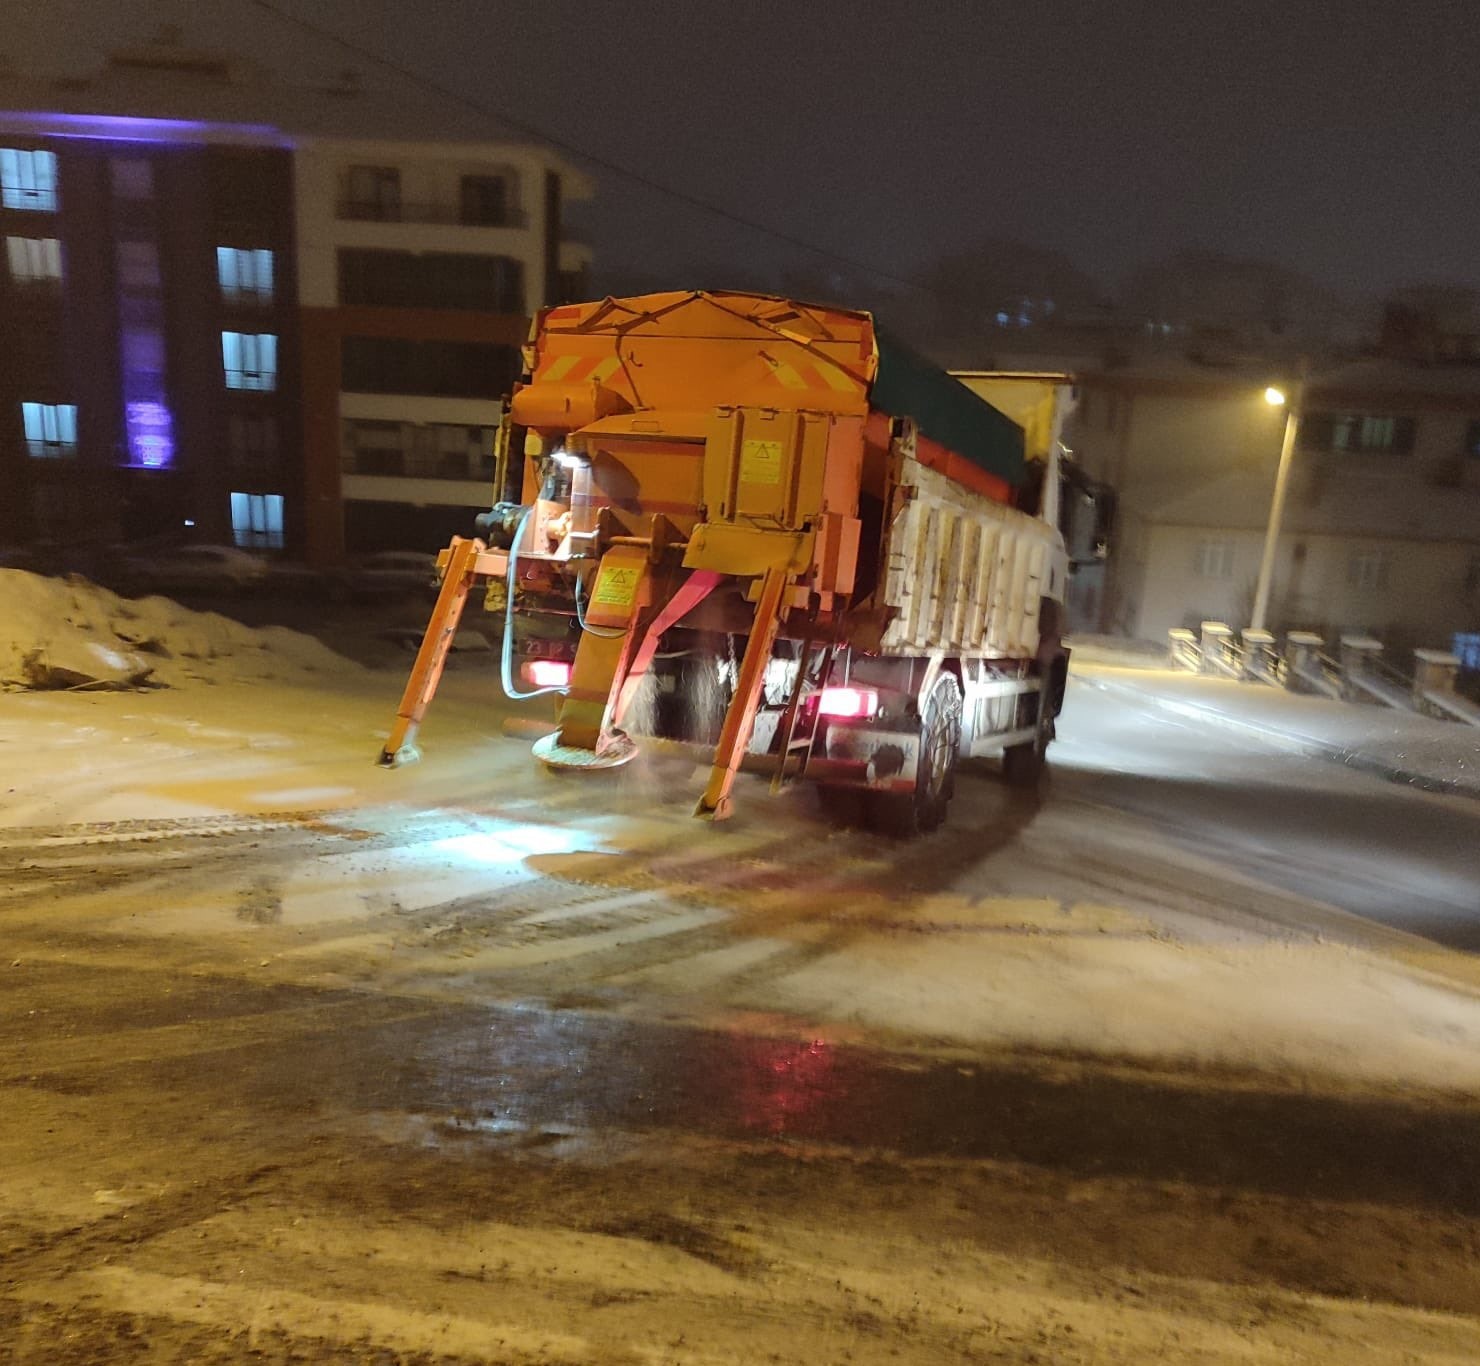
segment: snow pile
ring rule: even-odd
[[[215,613],[197,613],[159,595],[132,601],[78,577],[55,579],[17,570],[0,570],[0,686],[7,689],[128,688],[144,686],[177,686],[194,681],[220,682],[283,679],[315,671],[337,671],[355,667],[314,639],[279,626],[256,630]]]

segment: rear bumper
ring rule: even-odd
[[[813,757],[807,765],[806,776],[815,781],[887,791],[911,790],[915,787],[920,743],[918,732],[906,732],[835,723],[827,728],[824,752]]]

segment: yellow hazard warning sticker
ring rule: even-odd
[[[779,484],[781,479],[782,445],[781,440],[747,439],[742,442],[740,466],[740,481],[744,483],[774,485]]]
[[[612,565],[602,569],[592,596],[592,604],[616,607],[629,607],[634,603],[640,571],[636,568]]]

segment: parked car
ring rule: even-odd
[[[155,592],[240,593],[265,584],[271,571],[268,561],[236,547],[216,545],[191,545],[164,549],[146,556],[133,555],[119,565],[121,579],[132,591]]]
[[[330,602],[341,602],[349,597],[350,580],[343,567],[312,565],[301,561],[282,559],[268,562],[267,590],[275,595]]]
[[[347,572],[353,594],[358,597],[376,597],[397,594],[434,593],[438,584],[435,555],[417,551],[383,551],[350,559]]]

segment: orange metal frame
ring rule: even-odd
[[[454,538],[449,548],[448,559],[438,598],[397,711],[397,717],[378,761],[384,766],[391,766],[415,756],[415,736],[441,678],[449,651],[475,578],[477,561],[487,548],[477,539]]]
[[[750,582],[755,618],[697,815],[723,820],[731,811],[731,788],[752,735],[772,649],[786,614],[809,601],[829,610],[836,596],[851,592],[858,549],[857,495],[866,458],[869,387],[878,363],[870,316],[754,295],[705,292],[664,294],[555,308],[541,314],[525,356],[531,380],[514,393],[508,421],[531,432],[525,455],[567,448],[581,459],[579,493],[573,476],[570,518],[535,519],[535,535],[546,537],[530,560],[551,559],[553,543],[567,534],[591,535],[603,551],[559,722],[559,746],[600,753],[622,740],[617,728],[652,660],[660,637],[728,577]],[[508,557],[457,537],[445,554],[446,574],[380,762],[413,755],[415,736],[440,679],[470,589],[479,575],[505,576]],[[537,501],[541,472],[531,459],[524,470],[523,502]],[[678,550],[690,573],[675,589]],[[654,593],[661,594],[654,616],[646,611]]]

